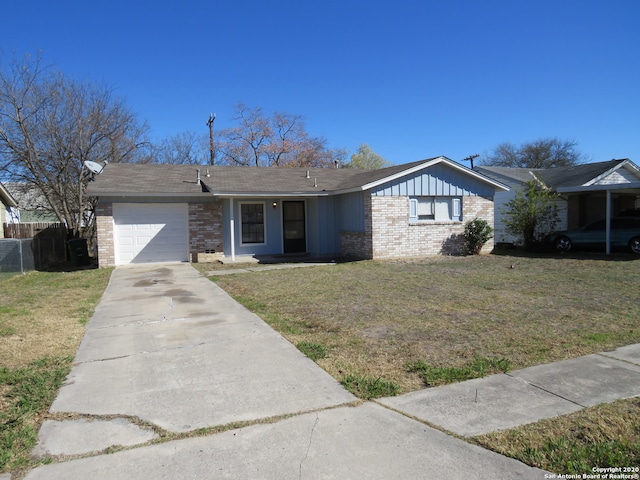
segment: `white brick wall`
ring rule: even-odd
[[[480,197],[462,197],[463,221],[455,222],[409,223],[409,198],[397,196],[371,197],[372,203],[372,248],[373,258],[392,258],[432,256],[442,254],[465,254],[463,233],[465,222],[476,217],[486,220],[493,226],[493,203],[491,199]],[[493,241],[489,241],[483,248],[482,253],[490,252],[493,248]]]

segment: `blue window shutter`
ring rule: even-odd
[[[461,202],[460,198],[453,198],[452,201],[452,216],[454,220],[459,220],[461,216]]]
[[[411,220],[416,220],[418,216],[417,210],[418,208],[418,200],[416,199],[410,199],[410,205],[409,203],[410,209],[409,216]]]

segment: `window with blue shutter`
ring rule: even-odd
[[[460,221],[461,219],[462,214],[461,207],[461,199],[459,198],[452,198],[452,220],[456,221]]]
[[[458,222],[462,220],[462,206],[460,197],[443,197],[423,196],[411,197],[409,205],[410,208],[409,215],[411,222],[427,222],[432,221],[445,222],[449,221],[454,222]]]
[[[418,215],[417,211],[418,207],[418,201],[416,198],[412,198],[411,197],[409,207],[410,205],[410,210],[409,214],[410,220],[414,222],[418,220]]]

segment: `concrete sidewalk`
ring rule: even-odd
[[[43,423],[34,455],[62,461],[37,468],[28,473],[26,479],[158,479],[259,478],[288,479],[351,478],[544,479],[544,472],[480,448],[429,427],[411,417],[424,420],[449,431],[468,436],[525,423],[603,401],[640,394],[640,347],[632,346],[608,354],[596,355],[370,402],[361,403],[331,377],[268,326],[187,264],[117,268],[91,321],[75,359],[75,365],[50,410],[56,418]],[[109,448],[120,445],[131,448],[109,455]],[[206,430],[188,439],[195,430],[221,428],[222,434]],[[155,444],[161,437],[174,439]]]
[[[506,429],[576,411],[582,408],[640,395],[640,343],[612,351],[524,369],[439,387],[426,389],[395,397],[379,399],[379,403],[440,427],[461,436],[470,437]]]

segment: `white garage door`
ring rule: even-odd
[[[114,204],[113,210],[116,264],[121,265],[132,263],[188,261],[188,221],[186,204]]]

